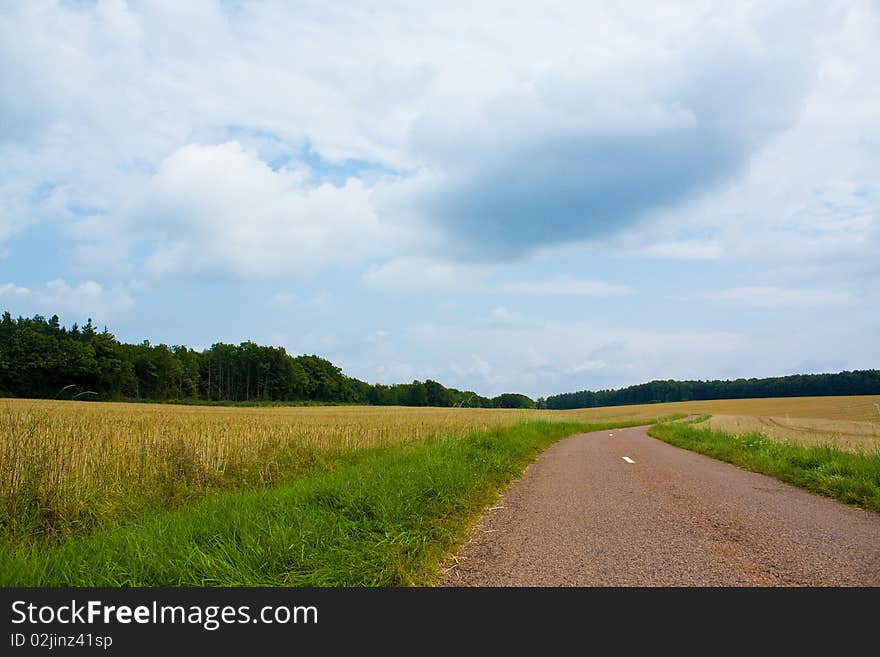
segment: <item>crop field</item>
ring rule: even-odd
[[[865,452],[880,452],[880,422],[863,422],[814,418],[730,415],[714,415],[705,422],[695,425],[738,435],[752,433],[761,433],[774,440],[792,441],[800,444],[814,446],[829,445],[839,449],[856,453]]]
[[[611,407],[562,411],[583,420],[618,417],[656,417],[679,413],[699,415],[706,414],[716,415],[761,416],[788,418],[811,418],[863,422],[874,424],[880,423],[880,395],[862,395],[858,396],[837,396],[712,400]]]
[[[395,585],[430,581],[443,553],[463,538],[476,513],[542,449],[565,435],[604,427],[651,424],[662,418],[711,414],[712,427],[733,433],[761,431],[812,445],[829,444],[855,452],[875,451],[880,438],[880,396],[704,401],[559,411],[404,407],[216,407],[7,399],[0,401],[0,565],[6,582],[30,584],[200,584]],[[224,565],[222,578],[211,570],[219,553],[243,549],[243,531],[255,545]],[[303,546],[295,568],[266,541],[283,540]],[[330,564],[320,556],[339,540],[339,560]],[[284,569],[259,566],[258,560],[282,558]],[[201,570],[180,565],[207,558]],[[177,557],[166,549],[169,541],[179,542]],[[355,552],[362,561],[358,571],[350,564]],[[347,531],[339,523],[356,523]]]
[[[712,415],[709,419],[694,426],[738,435],[760,433],[773,440],[790,441],[807,446],[829,446],[855,453],[880,453],[880,396],[838,396],[697,401],[588,409],[566,411],[572,418],[584,421],[595,421],[667,416],[676,414],[695,415]]]
[[[505,427],[549,414],[503,409],[448,409],[381,407],[304,407],[242,408],[7,399],[0,402],[0,482],[3,506],[0,510],[0,526],[9,534],[57,538],[89,528],[141,515],[145,507],[173,508],[204,497],[210,492],[265,487],[321,467],[328,458],[360,450],[453,437],[493,427]]]
[[[831,443],[846,449],[872,449],[880,443],[880,396],[698,401],[558,411],[487,409],[331,406],[327,407],[216,407],[7,399],[0,402],[0,527],[7,536],[55,540],[110,523],[116,524],[141,515],[145,508],[175,508],[217,492],[265,487],[326,466],[327,459],[363,450],[453,437],[497,427],[509,427],[526,420],[540,420],[594,423],[638,422],[678,414],[711,414],[710,427],[735,432],[765,431],[770,437],[790,438],[814,444]]]
[[[436,576],[444,555],[466,538],[467,527],[481,509],[545,447],[570,434],[625,424],[609,421],[590,424],[572,419],[574,414],[494,409],[367,407],[295,407],[247,408],[3,400],[0,419],[0,481],[3,485],[0,512],[0,585],[374,585],[400,585],[429,582]]]

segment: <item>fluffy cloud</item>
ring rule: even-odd
[[[55,279],[35,289],[31,289],[10,283],[0,284],[0,305],[15,315],[29,316],[35,314],[49,315],[58,314],[73,321],[82,321],[91,316],[97,324],[108,322],[135,308],[134,301],[126,289],[122,287],[107,289],[95,281],[87,281],[73,286],[63,279]]]
[[[475,265],[462,264],[425,257],[400,257],[370,268],[363,274],[362,281],[369,289],[399,293],[447,293],[452,294],[470,291],[483,286],[487,273],[485,268]]]
[[[751,286],[788,288],[833,286],[846,288],[857,296],[877,289],[880,277],[880,175],[880,70],[866,63],[878,57],[880,15],[872,3],[854,2],[838,5],[828,26],[813,42],[813,74],[796,121],[754,153],[744,174],[711,194],[703,194],[671,210],[656,210],[622,240],[633,255],[718,256],[730,262],[750,264]],[[672,244],[690,244],[686,249]]]
[[[218,273],[211,259],[227,258],[226,274],[252,277],[299,272],[326,260],[361,255],[365,241],[388,243],[374,231],[380,218],[398,233],[408,226],[426,239],[405,240],[397,255],[440,258],[516,256],[543,245],[612,235],[653,209],[677,203],[742,171],[758,148],[797,120],[813,68],[815,34],[833,31],[844,11],[829,12],[820,3],[804,8],[716,5],[625,8],[616,3],[558,3],[512,13],[494,5],[451,12],[447,4],[374,8],[340,7],[314,12],[274,3],[234,6],[219,2],[128,4],[116,2],[58,4],[46,1],[8,6],[0,15],[0,68],[17,89],[0,100],[0,152],[4,177],[26,191],[60,185],[69,191],[65,209],[99,208],[103,231],[124,221],[130,199],[152,186],[168,211],[177,211],[184,236],[164,239],[148,263],[154,272]],[[277,230],[279,246],[298,239],[316,254],[299,267],[272,248]],[[320,185],[320,168],[346,166],[361,177],[336,186]],[[21,224],[48,216],[45,208],[33,205],[14,220]],[[398,179],[377,184],[364,171],[397,171]],[[186,240],[190,236],[212,238],[205,252]],[[298,180],[298,172],[311,165],[316,178]],[[333,246],[328,233],[352,238]],[[235,138],[245,146],[237,154],[228,143]],[[205,181],[214,175],[225,186],[213,188]],[[98,228],[76,238],[94,241]],[[266,257],[256,263],[253,253],[265,249]],[[169,179],[172,172],[185,175],[180,183]]]
[[[431,349],[436,363],[450,363],[444,368],[435,365],[431,373],[434,377],[460,387],[478,386],[486,394],[497,394],[511,388],[536,396],[582,389],[598,389],[623,386],[655,379],[685,379],[730,378],[858,369],[880,356],[873,339],[851,323],[809,326],[798,332],[768,335],[762,332],[711,330],[662,330],[637,329],[595,322],[525,322],[516,329],[484,325],[421,324],[410,331],[410,339]],[[462,354],[478,354],[483,374],[462,360]]]
[[[461,364],[454,362],[450,363],[449,368],[453,374],[463,380],[471,380],[476,377],[482,384],[492,383],[492,368],[488,362],[476,354],[471,354],[470,363]]]
[[[509,258],[532,250],[539,245],[609,237],[651,211],[676,204],[743,171],[752,155],[773,137],[795,123],[807,91],[813,55],[808,46],[816,15],[807,19],[716,8],[710,12],[663,16],[649,32],[632,16],[609,10],[598,11],[602,31],[595,28],[597,16],[571,16],[572,25],[581,25],[590,37],[569,43],[564,29],[556,46],[549,44],[539,67],[510,68],[507,86],[480,92],[457,111],[427,111],[414,122],[412,144],[422,163],[421,172],[380,196],[380,207],[389,212],[406,213],[428,225],[446,227],[461,256]]]
[[[24,287],[18,286],[12,283],[6,283],[0,286],[0,296],[24,296],[30,294],[30,290]]]
[[[150,230],[142,238],[157,243],[147,262],[150,270],[160,276],[184,273],[235,279],[268,279],[312,273],[327,262],[344,263],[379,252],[393,241],[370,208],[367,190],[359,180],[349,179],[341,188],[326,183],[314,186],[308,184],[304,173],[293,170],[273,170],[254,153],[245,151],[236,141],[215,146],[189,145],[178,150],[162,162],[151,182],[150,193],[139,213]]]
[[[194,312],[176,294],[216,280],[216,298],[239,294],[260,300],[281,334],[308,315],[300,347],[344,349],[349,338],[325,341],[334,328],[316,326],[311,291],[327,288],[355,335],[363,336],[381,325],[400,341],[399,352],[350,357],[355,367],[389,377],[460,376],[460,388],[487,382],[502,389],[547,390],[631,382],[652,376],[755,375],[805,367],[864,365],[877,351],[858,337],[876,334],[880,289],[880,81],[880,17],[875,3],[684,3],[552,2],[514,9],[502,2],[295,5],[281,2],[65,2],[37,0],[0,5],[0,112],[0,256],[14,268],[1,299],[27,313],[70,308],[76,317],[122,314],[133,304],[129,289],[104,282],[146,279],[170,315]],[[836,344],[812,332],[800,342],[750,339],[717,302],[760,310],[781,297],[798,314],[845,306],[853,334],[834,333]],[[450,324],[478,323],[419,343],[419,331],[403,336],[420,304],[365,320],[349,295],[464,291],[473,297],[447,310]],[[611,310],[624,322],[660,321],[668,333],[581,324],[512,323],[500,310],[514,308],[538,318]],[[700,276],[690,312],[673,317],[663,290],[682,290],[690,276]],[[790,325],[760,320],[766,334],[790,336]],[[619,254],[629,288],[612,282]],[[459,373],[433,370],[428,362],[455,363]],[[589,309],[560,295],[591,296]],[[798,361],[793,346],[818,356]],[[704,298],[709,289],[723,290],[721,300]],[[681,328],[692,322],[706,330],[691,334]],[[144,313],[138,329],[149,330],[151,318]]]

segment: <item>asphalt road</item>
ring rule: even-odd
[[[582,434],[561,441],[548,448],[481,518],[470,540],[449,564],[442,586],[880,586],[880,514],[860,510],[651,438],[643,427]]]

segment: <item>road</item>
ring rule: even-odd
[[[586,433],[565,439],[548,448],[480,519],[470,540],[450,563],[441,586],[880,586],[880,514],[857,509],[651,438],[643,427]]]

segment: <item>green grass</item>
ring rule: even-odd
[[[701,453],[751,471],[768,475],[810,491],[870,510],[880,512],[880,453],[852,453],[828,446],[805,446],[793,442],[772,440],[760,432],[737,435],[700,428],[684,423],[659,423],[650,428],[649,434],[670,444]]]
[[[503,487],[522,473],[526,465],[553,442],[574,433],[646,423],[642,422],[596,424],[533,422],[431,442],[365,450],[337,457],[323,469],[265,490],[218,494],[192,506],[84,536],[74,537],[53,548],[33,542],[0,546],[0,586],[401,586],[430,584],[440,576],[443,559],[467,538],[472,523]]]

